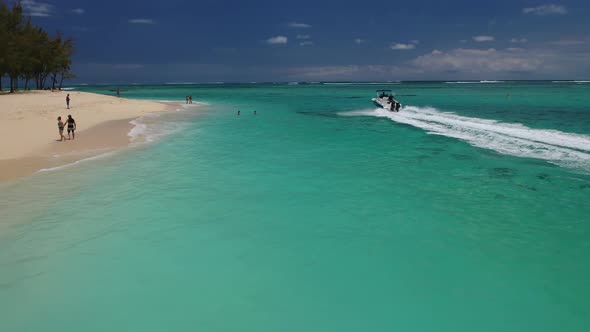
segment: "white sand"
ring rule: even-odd
[[[171,105],[157,102],[134,100],[83,92],[67,91],[54,92],[46,91],[32,91],[12,94],[0,94],[0,173],[4,174],[0,180],[31,174],[47,165],[48,158],[57,152],[61,154],[71,152],[78,153],[93,150],[119,147],[129,143],[128,132],[132,127],[127,121],[149,113],[166,111],[172,109]],[[56,117],[61,116],[64,123],[69,113],[77,122],[76,137],[75,141],[58,142],[59,136]],[[66,96],[69,92],[71,100],[70,105],[71,109],[66,109]],[[66,158],[64,162],[71,162],[71,158]],[[50,165],[56,164],[54,159]],[[67,138],[67,129],[64,133]]]

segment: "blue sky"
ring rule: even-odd
[[[22,0],[23,4],[35,22],[51,32],[59,31],[75,39],[77,47],[74,70],[79,77],[77,82],[100,83],[151,82],[202,82],[390,80],[528,79],[590,79],[590,0],[554,1],[517,1],[513,0],[479,1],[454,0],[372,1],[272,1],[184,0],[144,1]]]

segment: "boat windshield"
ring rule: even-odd
[[[383,98],[394,97],[392,90],[377,90],[377,95],[379,98]]]

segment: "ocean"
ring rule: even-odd
[[[199,104],[179,106],[176,113],[139,119],[132,135],[144,135],[149,142],[0,186],[0,331],[15,331],[557,331],[589,331],[590,320],[590,84],[583,82],[548,81],[430,82],[278,84],[180,84],[120,86],[122,97],[183,102],[188,94]],[[394,114],[375,108],[370,101],[377,89],[393,89],[405,108]],[[114,86],[73,86],[75,90],[111,94]]]

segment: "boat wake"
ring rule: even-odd
[[[541,159],[563,167],[574,168],[586,172],[590,172],[590,136],[545,129],[533,129],[517,123],[504,123],[493,120],[461,116],[453,113],[443,112],[431,107],[421,107],[405,106],[400,113],[394,113],[381,109],[372,109],[338,113],[342,116],[370,116],[388,118],[396,122],[409,125],[426,130],[429,134],[440,135],[459,139],[477,147],[493,150],[500,153],[520,157]]]

